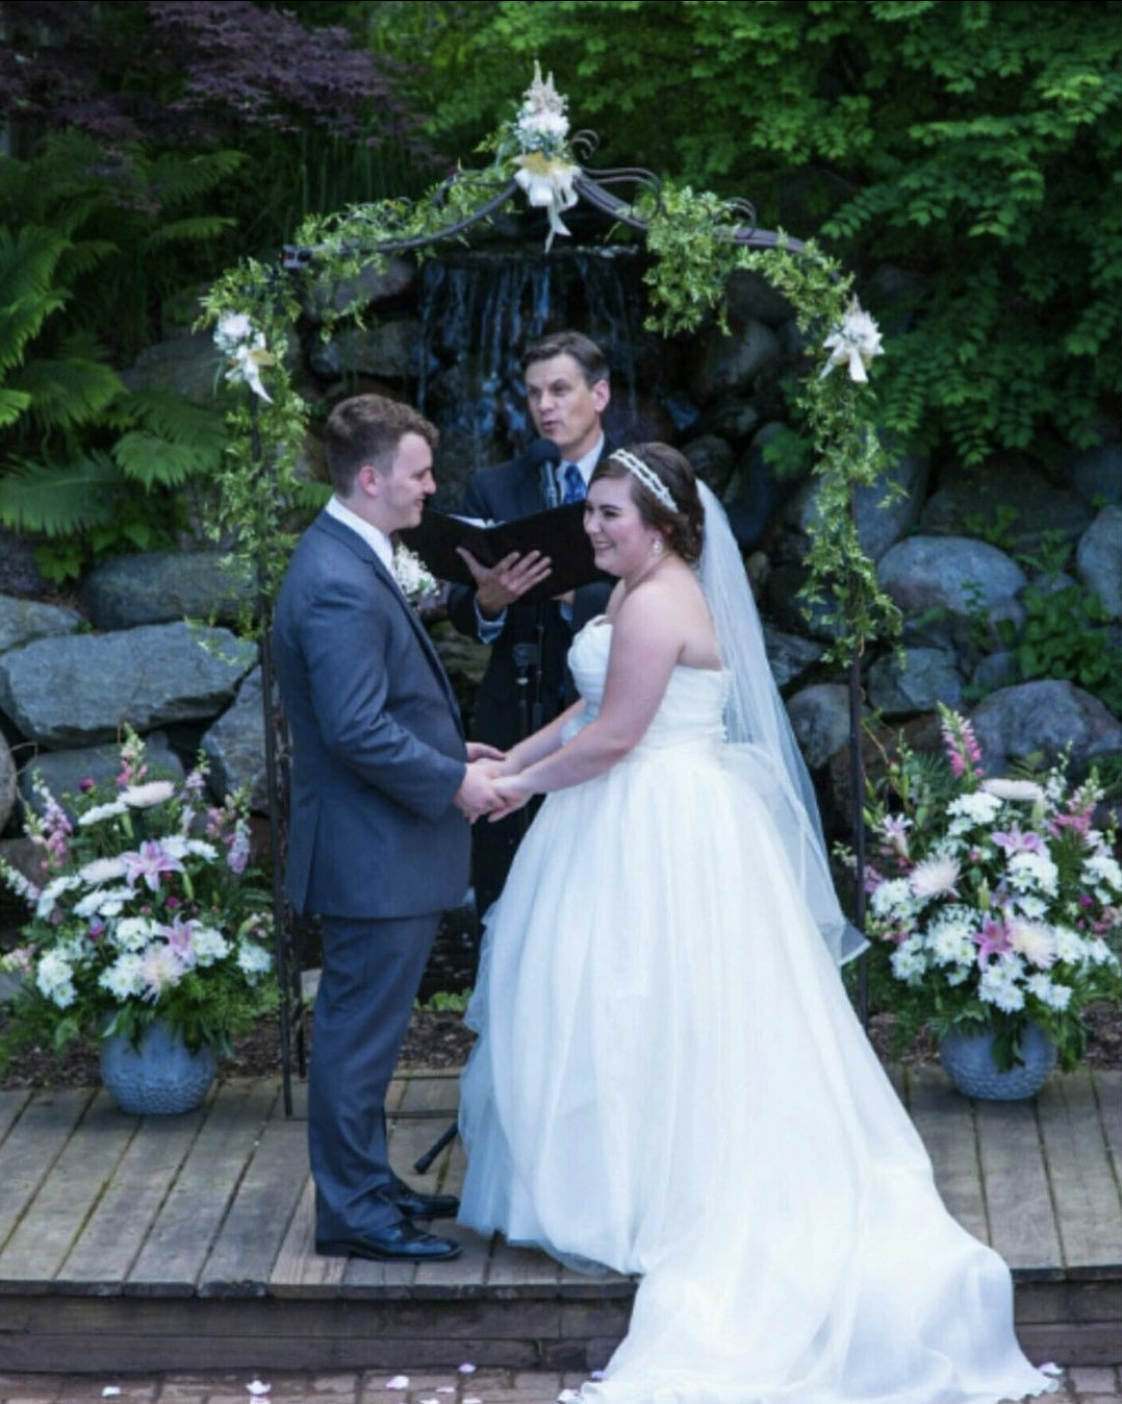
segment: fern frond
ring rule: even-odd
[[[95,421],[124,388],[121,381],[110,367],[88,357],[32,360],[14,371],[8,387],[32,396],[29,415],[45,429],[63,429]]]
[[[126,476],[149,489],[155,486],[179,486],[191,478],[205,474],[215,467],[220,455],[191,445],[175,443],[145,430],[135,430],[122,436],[112,448],[113,458]]]
[[[237,224],[233,218],[222,216],[196,216],[163,223],[151,232],[144,242],[145,251],[155,250],[165,245],[178,242],[203,241],[216,238]]]
[[[178,392],[166,386],[153,385],[131,392],[122,406],[131,413],[138,425],[171,442],[193,447],[208,454],[219,455],[227,441],[225,414],[221,409],[189,400]]]
[[[0,480],[0,522],[12,529],[42,533],[53,539],[111,522],[115,517],[117,493],[122,483],[121,474],[109,456],[96,452],[67,465],[21,462],[8,466]]]
[[[16,422],[30,402],[30,396],[25,393],[0,387],[0,429]]]
[[[167,208],[197,199],[206,194],[240,167],[247,158],[239,151],[225,149],[214,152],[188,157],[168,152],[150,162],[146,176],[157,191],[162,204]]]

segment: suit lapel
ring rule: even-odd
[[[420,618],[376,553],[363,538],[344,524],[326,514],[322,514],[315,523],[355,553],[370,566],[379,586],[391,599],[390,607],[401,611],[445,696],[462,737],[463,729],[460,708],[443,665]]]

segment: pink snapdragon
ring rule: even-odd
[[[985,773],[981,765],[982,753],[970,720],[947,709],[941,708],[942,721],[941,730],[945,750],[953,775],[957,778],[968,776],[973,779],[980,779]]]

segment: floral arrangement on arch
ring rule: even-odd
[[[47,880],[40,888],[9,865],[0,863],[0,877],[33,908],[19,947],[0,960],[0,967],[21,977],[3,1045],[42,1040],[60,1049],[74,1037],[123,1034],[135,1044],[151,1024],[164,1020],[193,1050],[205,1045],[228,1054],[231,1040],[276,1006],[269,894],[252,871],[247,808],[243,792],[214,807],[205,797],[205,762],[201,761],[181,783],[147,778],[144,742],[129,729],[121,749],[121,768],[111,791],[84,780],[69,812],[38,778],[35,786],[43,812],[28,808],[24,828],[42,858]]]
[[[1112,829],[1095,828],[1094,815],[1102,793],[1094,776],[1072,789],[1063,761],[1035,779],[989,778],[969,720],[941,706],[943,757],[921,757],[902,746],[865,811],[872,845],[865,881],[869,900],[867,932],[884,955],[896,986],[899,1040],[906,1045],[926,1023],[940,1039],[954,1029],[967,1034],[993,1031],[996,1065],[1006,1071],[1019,1061],[1020,1042],[1029,1024],[1038,1024],[1057,1046],[1062,1066],[1072,1069],[1085,1051],[1087,1030],[1080,1013],[1089,1003],[1120,994],[1119,961],[1114,948],[1122,925],[1122,870],[1112,851],[1117,837]]]

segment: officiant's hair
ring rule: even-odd
[[[667,488],[678,510],[673,511],[662,503],[626,464],[611,455],[601,460],[591,475],[590,486],[600,479],[629,480],[631,487],[631,495],[645,524],[665,532],[668,546],[687,563],[695,563],[701,557],[704,528],[704,509],[701,503],[693,470],[688,460],[678,450],[658,442],[627,446],[627,452],[640,460]]]
[[[533,364],[566,354],[572,357],[579,365],[586,383],[590,387],[601,381],[610,381],[610,369],[606,357],[597,344],[584,334],[570,330],[563,330],[546,336],[530,344],[523,353],[521,364],[524,374]]]
[[[424,439],[431,449],[435,449],[439,436],[439,431],[410,405],[373,394],[366,394],[344,400],[335,407],[327,421],[324,438],[329,474],[333,488],[343,498],[351,497],[357,473],[368,462],[384,477],[391,472],[399,443],[406,434],[413,433]]]

